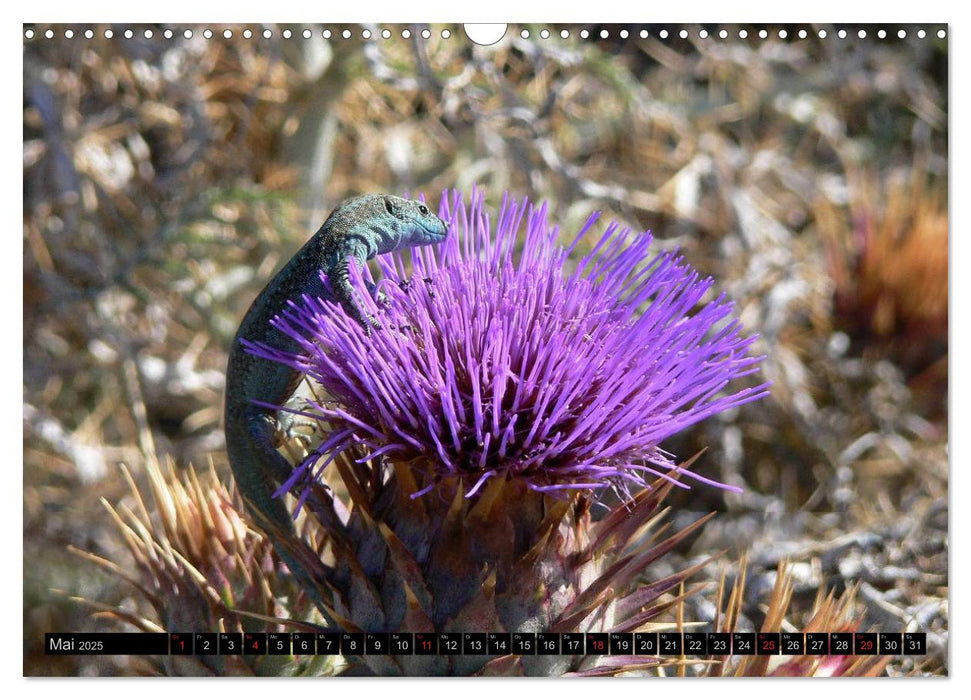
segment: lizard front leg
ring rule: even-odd
[[[350,265],[354,264],[360,269],[364,264],[363,257],[359,258],[353,254],[348,254],[339,258],[327,273],[333,297],[338,301],[349,316],[364,328],[365,332],[370,335],[372,329],[381,329],[381,324],[367,312],[360,301],[359,294],[352,284],[350,278]],[[369,284],[369,292],[374,295],[375,285]]]

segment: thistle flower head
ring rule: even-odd
[[[367,460],[382,454],[423,474],[416,497],[443,479],[461,478],[470,497],[492,478],[517,479],[538,493],[614,486],[626,491],[645,486],[659,476],[688,475],[710,484],[714,482],[680,468],[660,446],[667,437],[713,414],[767,395],[767,385],[725,391],[732,380],[757,371],[759,360],[747,352],[755,337],[745,336],[723,296],[701,305],[713,281],[702,278],[675,252],[651,253],[652,236],[611,223],[579,262],[573,254],[594,229],[599,215],[591,215],[570,246],[557,246],[559,229],[549,224],[547,207],[505,198],[494,222],[486,211],[480,194],[467,203],[458,192],[443,195],[438,215],[449,224],[449,239],[439,246],[379,255],[386,309],[369,308],[384,327],[369,336],[332,301],[303,297],[273,323],[300,342],[303,352],[291,355],[255,343],[248,350],[305,372],[325,390],[324,400],[311,403],[304,413],[328,425],[328,437],[280,490],[289,490],[316,477],[336,456],[361,445]],[[414,275],[405,274],[409,257]]]

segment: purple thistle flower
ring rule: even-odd
[[[723,295],[691,314],[711,285],[673,252],[650,255],[651,235],[610,224],[590,253],[573,266],[569,256],[600,216],[593,213],[569,247],[556,246],[558,230],[547,223],[547,205],[518,204],[506,195],[494,227],[478,193],[467,206],[460,192],[443,194],[438,216],[450,223],[448,240],[439,246],[379,256],[388,308],[379,310],[369,298],[363,300],[384,327],[370,336],[335,303],[305,296],[273,323],[300,342],[303,352],[297,356],[252,343],[249,351],[305,372],[325,389],[328,399],[298,412],[327,424],[330,434],[280,489],[281,493],[314,480],[337,455],[359,446],[368,450],[362,461],[380,456],[410,464],[425,477],[417,498],[447,477],[462,478],[471,497],[491,478],[517,478],[535,491],[644,487],[657,476],[687,475],[705,483],[731,489],[680,467],[659,445],[672,434],[716,413],[767,396],[768,383],[724,393],[731,380],[757,372],[760,359],[746,354],[756,336],[745,337]],[[407,276],[404,255],[411,256],[414,276]]]

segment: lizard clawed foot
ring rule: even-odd
[[[317,426],[315,422],[297,415],[281,410],[277,415],[276,422],[275,441],[276,447],[289,442],[298,442],[306,451],[311,443],[311,437]],[[305,433],[302,428],[310,428],[310,434]]]
[[[378,306],[384,308],[390,308],[391,303],[386,294],[380,290],[378,286],[370,282],[365,282],[366,287],[370,295]]]

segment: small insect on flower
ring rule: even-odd
[[[675,252],[651,253],[652,236],[610,223],[586,255],[575,261],[580,245],[596,228],[600,214],[592,214],[570,245],[558,245],[559,229],[548,224],[548,208],[506,196],[493,222],[479,193],[467,204],[461,192],[444,193],[437,211],[453,233],[442,245],[379,256],[387,308],[373,309],[384,329],[369,336],[333,302],[309,298],[298,299],[275,325],[300,343],[303,352],[289,355],[261,345],[251,351],[301,370],[322,387],[326,400],[310,403],[301,413],[328,427],[324,441],[280,489],[281,493],[312,483],[333,460],[348,450],[362,462],[381,458],[414,470],[415,498],[447,479],[460,479],[471,498],[493,478],[520,480],[530,490],[546,493],[611,486],[631,493],[659,478],[685,477],[731,489],[682,467],[659,445],[673,434],[716,413],[767,396],[767,384],[730,389],[731,381],[757,372],[761,358],[748,354],[755,336],[746,336],[723,295],[702,304],[714,281],[700,276]]]

